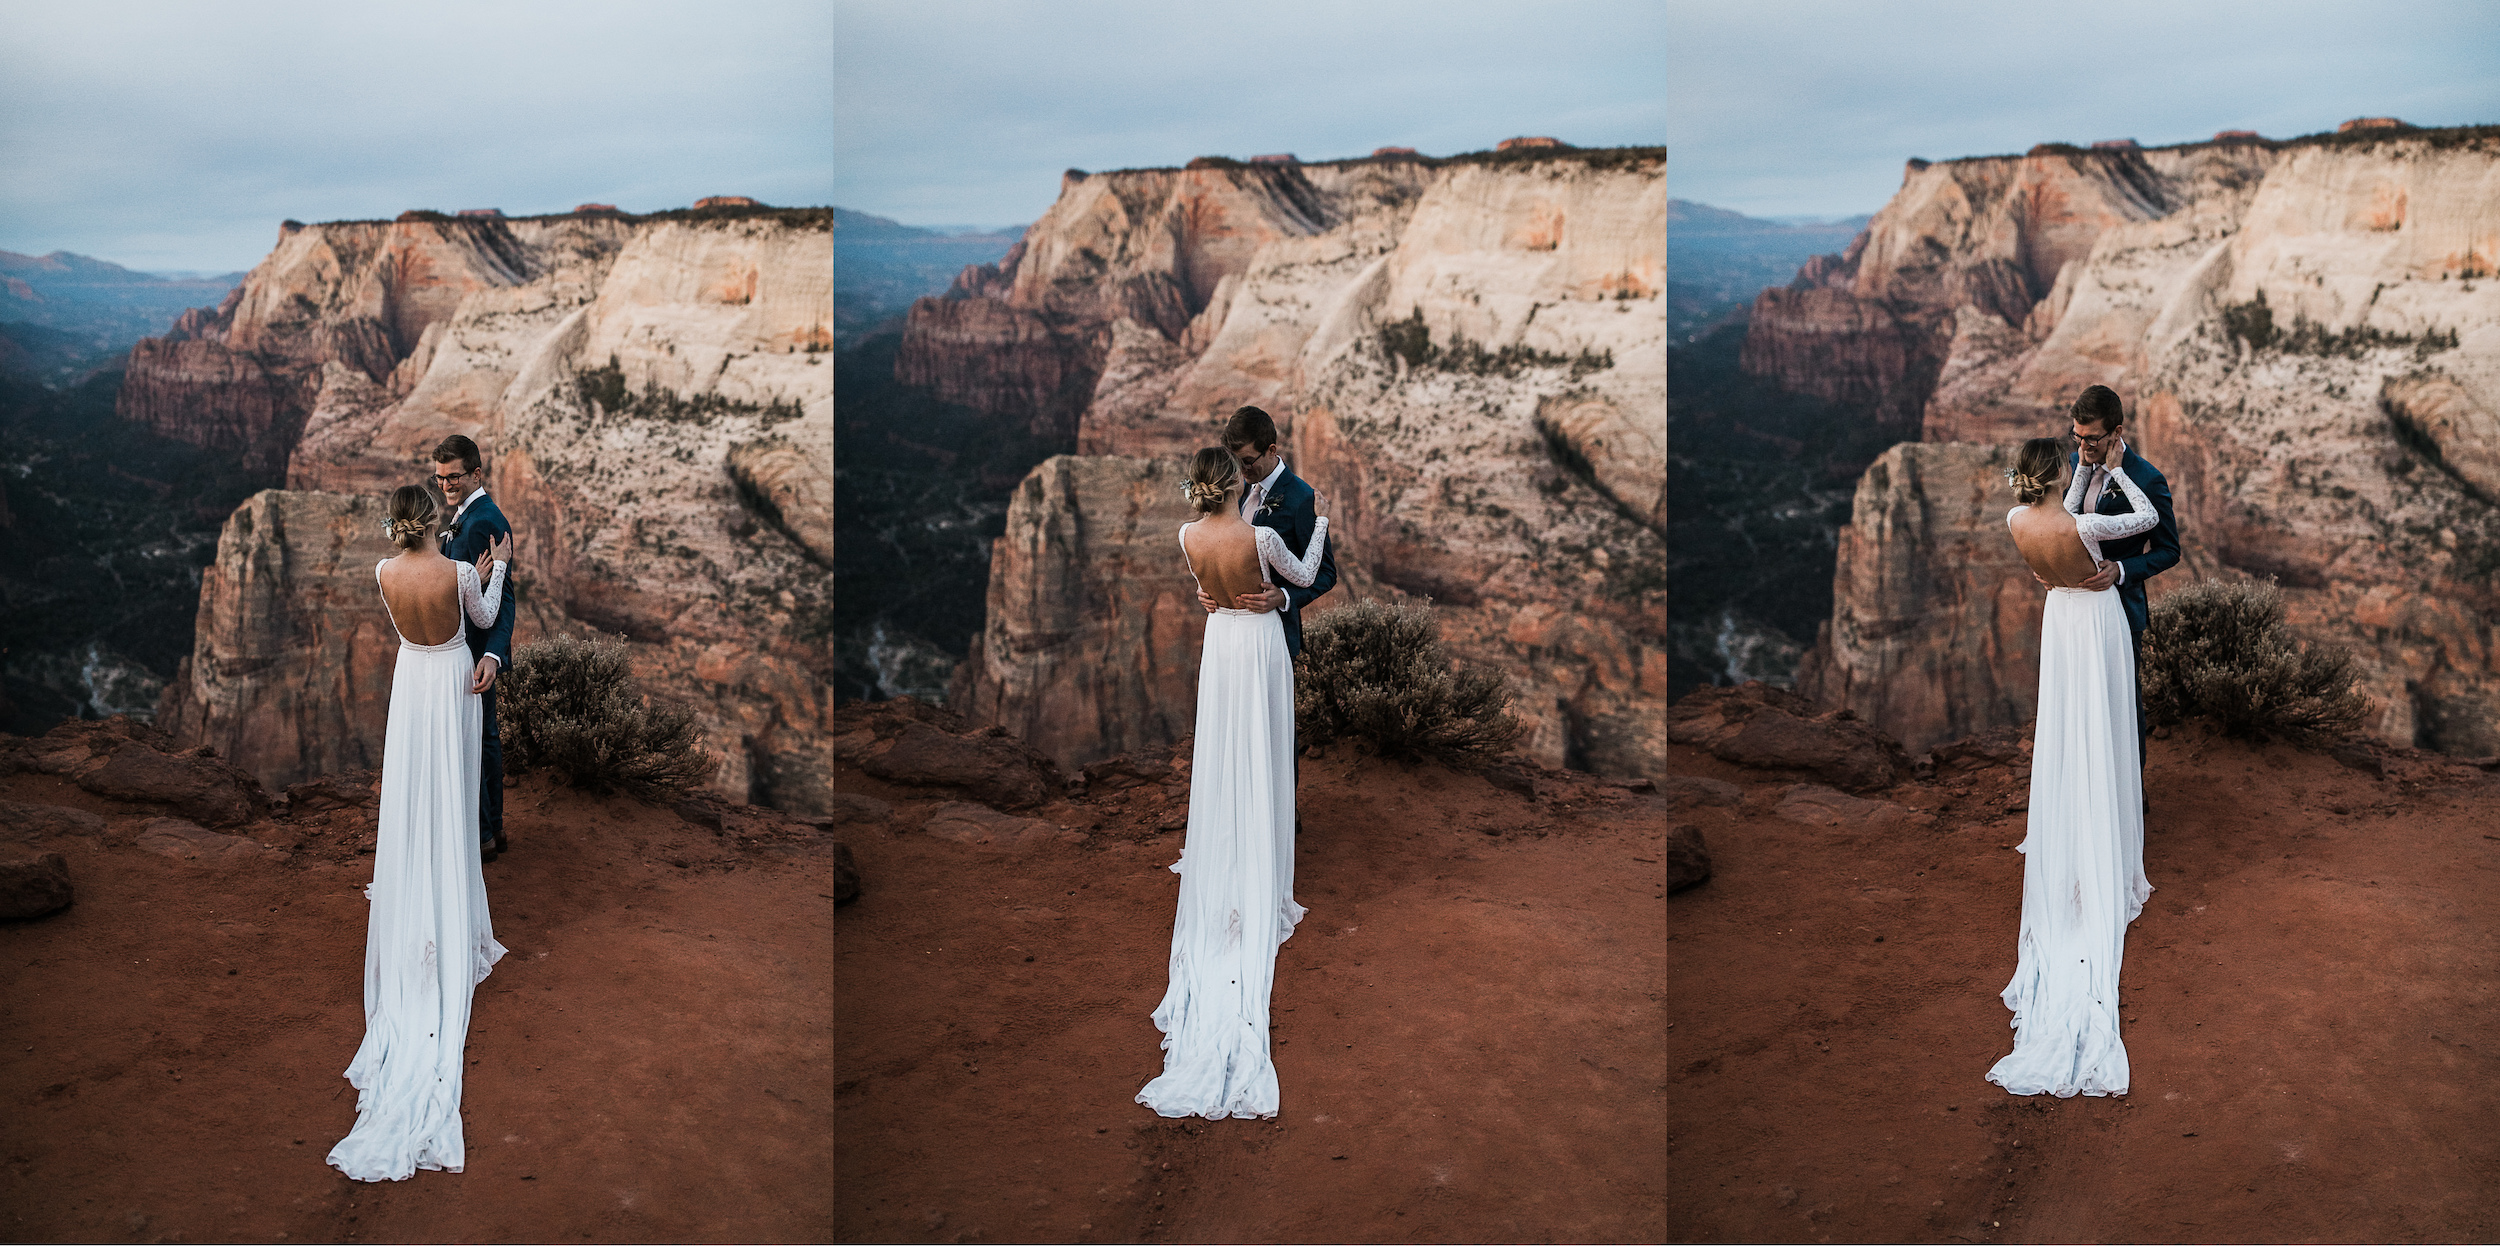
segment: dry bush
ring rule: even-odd
[[[1510,696],[1505,678],[1495,671],[1453,667],[1443,652],[1431,608],[1365,600],[1307,619],[1296,682],[1297,737],[1302,744],[1322,745],[1341,740],[1365,741],[1383,757],[1427,757],[1453,764],[1475,764],[1493,759],[1519,736],[1521,724],[1505,712]]]
[[[2145,711],[2153,726],[2175,725],[2191,718],[2207,718],[2234,736],[2279,736],[2305,743],[2317,743],[2354,731],[2366,717],[2370,703],[2355,689],[2356,663],[2350,651],[2339,646],[2301,643],[2284,620],[2282,593],[2273,583],[2206,581],[2167,595],[2153,605],[2140,659]]]
[[[521,646],[498,694],[506,761],[516,771],[544,768],[567,784],[604,794],[621,788],[647,797],[699,788],[717,770],[720,758],[701,748],[690,712],[640,695],[631,679],[629,654],[622,643],[558,636]]]

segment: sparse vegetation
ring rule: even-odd
[[[1569,367],[1572,380],[1615,366],[1611,351],[1592,352],[1584,349],[1576,356],[1566,356],[1516,344],[1489,351],[1461,334],[1452,333],[1447,347],[1435,346],[1418,305],[1407,319],[1382,325],[1377,332],[1383,352],[1404,360],[1410,368],[1434,367],[1444,371],[1510,377],[1529,367]]]
[[[705,423],[724,416],[753,415],[764,428],[800,418],[803,413],[799,403],[783,400],[762,404],[733,400],[712,392],[683,395],[649,381],[639,394],[628,389],[617,357],[613,355],[606,365],[576,375],[576,390],[584,404],[614,414],[632,415],[678,423]]]
[[[2256,351],[2277,350],[2283,353],[2328,357],[2357,358],[2370,350],[2411,347],[2418,359],[2458,346],[2458,334],[2453,330],[2434,330],[2419,336],[2387,333],[2372,326],[2357,324],[2336,333],[2298,314],[2288,329],[2278,326],[2261,290],[2251,302],[2226,306],[2221,312],[2225,333]]]
[[[544,768],[569,785],[601,793],[622,789],[646,797],[698,788],[717,770],[720,758],[702,748],[690,712],[636,693],[626,647],[619,642],[559,636],[521,646],[500,693],[506,760],[516,772]]]
[[[1506,712],[1510,695],[1505,678],[1496,671],[1453,667],[1444,653],[1431,607],[1365,600],[1318,615],[1307,622],[1296,681],[1297,737],[1302,744],[1323,745],[1341,740],[1360,741],[1386,757],[1425,758],[1463,765],[1489,761],[1518,737],[1522,725]]]
[[[2154,726],[2176,725],[2194,717],[2210,720],[2232,736],[2283,737],[2312,745],[2354,731],[2368,714],[2369,702],[2354,688],[2358,669],[2350,651],[2339,646],[2301,643],[2285,621],[2281,590],[2269,581],[2208,581],[2167,595],[2154,604],[2143,642],[2141,674],[2146,715]]]

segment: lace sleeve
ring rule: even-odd
[[[465,562],[457,563],[461,603],[464,611],[473,624],[481,628],[492,627],[499,615],[500,599],[505,580],[507,563],[501,560],[494,562],[489,583],[481,591],[473,564]]]
[[[2087,493],[2090,478],[2087,464],[2082,463],[2079,458],[2071,475],[2070,485],[2064,500],[2064,509],[2071,514],[2081,514],[2084,499]]]
[[[2133,509],[2130,513],[2116,516],[2092,515],[2077,515],[2076,520],[2079,535],[2095,542],[2111,541],[2140,534],[2156,527],[2160,521],[2160,515],[2149,497],[2122,468],[2109,473],[2113,480],[2124,492]]]
[[[1297,559],[1288,548],[1282,534],[1271,528],[1257,527],[1257,540],[1263,559],[1280,574],[1297,586],[1309,587],[1319,571],[1327,535],[1328,517],[1320,516],[1315,521],[1312,538],[1302,558]]]

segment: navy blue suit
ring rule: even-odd
[[[2159,516],[2159,523],[2145,534],[2102,543],[2102,555],[2122,565],[2122,582],[2117,587],[2131,631],[2139,637],[2150,621],[2145,582],[2151,577],[2176,565],[2181,555],[2171,492],[2163,475],[2128,446],[2119,467],[2147,494]],[[2105,483],[2096,513],[2111,516],[2131,514],[2134,509],[2122,488]],[[2079,456],[2070,454],[2069,470],[2079,467]]]
[[[1250,522],[1277,530],[1294,556],[1307,559],[1309,542],[1316,525],[1316,491],[1292,472],[1289,466],[1284,468]],[[1333,555],[1337,542],[1333,533],[1322,552],[1319,568],[1310,587],[1296,586],[1271,573],[1271,577],[1288,595],[1289,608],[1283,611],[1283,626],[1289,656],[1299,657],[1303,646],[1301,615],[1304,607],[1330,590],[1338,578]]]
[[[479,824],[482,843],[492,846],[503,839],[503,757],[497,715],[496,686],[491,684],[484,695]],[[443,535],[441,549],[447,557],[472,564],[489,549],[493,538],[509,538],[512,530],[490,495],[480,494],[463,510],[454,526]],[[511,668],[511,638],[517,610],[513,571],[507,567],[501,607],[493,627],[480,629],[463,614],[463,633],[474,662],[490,653],[498,660],[498,675]]]

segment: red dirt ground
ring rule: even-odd
[[[476,994],[464,1099],[467,1169],[375,1185],[350,1181],[322,1161],[354,1121],[355,1094],[341,1075],[360,1038],[370,809],[244,827],[254,839],[294,850],[287,862],[208,865],[70,837],[49,844],[68,857],[78,899],[64,912],[0,928],[0,1214],[10,1241],[810,1241],[832,1234],[830,1012],[831,861],[822,833],[777,822],[731,823],[745,838],[688,824],[666,808],[545,788],[531,781],[507,793],[511,851],[485,869],[496,932],[510,952]],[[101,800],[52,775],[0,777],[0,800],[70,806],[106,815],[125,846],[132,826],[163,813]]]
[[[837,1241],[1657,1241],[1667,1230],[1664,1155],[1664,797],[1590,785],[1538,802],[1437,767],[1317,760],[1304,762],[1296,894],[1311,912],[1279,954],[1272,1020],[1283,1107],[1277,1120],[1167,1121],[1132,1100],[1162,1060],[1150,1015],[1163,990],[1177,887],[1170,798],[1152,785],[1104,801],[1055,803],[1042,816],[1094,832],[1087,843],[1003,857],[917,832],[936,799],[842,770],[837,785],[896,803],[889,827],[841,831],[859,859],[865,894],[836,915]]]
[[[2488,1241],[2500,1234],[2500,1035],[2492,990],[2500,960],[2500,778],[2430,757],[2399,758],[2385,779],[2282,745],[2254,746],[2198,734],[2152,742],[2146,870],[2157,890],[2129,934],[2122,977],[2132,1092],[2123,1098],[2013,1098],[1982,1078],[2011,1045],[2010,1016],[1996,997],[2013,970],[2021,884],[2019,785],[2002,769],[1974,784],[1905,785],[1890,797],[1941,812],[1935,826],[1883,832],[1802,825],[1771,813],[1785,783],[1676,746],[1668,769],[1745,786],[1743,804],[1678,814],[1707,836],[1716,876],[1670,900],[1673,1201],[1666,1238],[1676,1241]]]

